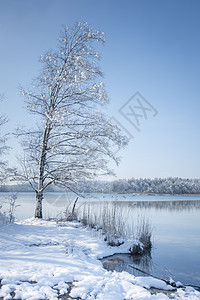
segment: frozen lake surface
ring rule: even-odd
[[[127,216],[126,220],[131,226],[136,223],[138,218],[145,217],[150,221],[153,229],[153,248],[150,256],[132,258],[128,255],[116,255],[116,259],[111,262],[105,262],[106,267],[120,271],[125,270],[136,275],[144,275],[135,271],[129,266],[131,265],[157,276],[167,279],[171,276],[175,281],[179,280],[185,284],[200,285],[200,196],[187,196],[183,195],[173,196],[131,195],[101,194],[84,194],[84,198],[78,200],[80,207],[83,202],[88,202],[98,209],[100,204],[106,201],[116,201],[124,216]],[[44,203],[44,217],[54,217],[62,215],[69,201],[74,201],[76,197],[68,193],[46,193]],[[21,205],[16,208],[15,215],[17,219],[25,219],[33,216],[35,204],[35,197],[34,193],[18,193],[18,197],[16,205]],[[2,203],[8,194],[4,193],[0,193],[0,200]]]

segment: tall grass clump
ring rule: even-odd
[[[133,254],[139,254],[145,251],[150,251],[152,244],[151,240],[152,238],[152,228],[149,221],[144,218],[139,218],[136,220],[132,219],[131,210],[128,206],[128,210],[123,210],[121,205],[116,200],[111,202],[98,202],[84,203],[82,207],[83,208],[79,207],[77,217],[79,221],[83,223],[84,226],[88,226],[95,229],[99,231],[100,230],[104,237],[104,240],[111,246],[118,246],[124,243],[126,239],[133,239],[133,247],[130,248],[130,252]],[[132,220],[132,227],[130,224]],[[136,226],[135,221],[137,221],[137,225]],[[126,219],[129,218],[129,221]]]
[[[138,241],[138,243],[133,244],[133,246],[129,249],[131,254],[134,255],[141,255],[145,253],[150,253],[152,246],[152,234],[153,230],[150,222],[149,221],[149,220],[142,216],[143,217],[138,217],[136,229],[136,237]]]
[[[152,228],[151,224],[148,219],[147,219],[144,217],[142,217],[138,223],[137,230],[137,235],[139,239],[139,240],[143,245],[144,247],[147,251],[151,249],[152,247]]]
[[[105,242],[106,240],[109,245],[117,245],[121,244],[120,239],[126,236],[125,227],[125,221],[122,212],[115,202],[99,202],[101,203],[94,202],[89,203],[85,203],[79,207],[78,216],[78,220],[83,223],[84,226],[88,226],[99,231],[103,234]]]
[[[77,202],[78,198],[74,201],[69,201],[66,205],[65,218],[69,221],[76,220],[82,223],[84,227],[89,227],[98,231],[101,233],[105,241],[111,246],[119,246],[127,240],[132,240],[132,247],[130,247],[130,253],[134,255],[141,254],[145,252],[150,252],[152,245],[152,228],[149,220],[144,217],[133,218],[133,206],[117,201],[112,201],[104,202],[100,201],[82,202]]]

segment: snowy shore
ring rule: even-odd
[[[97,259],[116,253],[127,253],[132,243],[127,241],[119,247],[109,247],[103,240],[97,231],[81,227],[80,223],[67,222],[58,224],[52,221],[30,219],[14,224],[1,226],[0,231],[0,299],[24,299],[28,300],[51,299],[61,299],[61,295],[65,295],[70,291],[70,296],[75,299],[79,297],[83,299],[91,300],[96,299],[109,300],[140,299],[165,300],[170,298],[161,291],[153,295],[149,291],[151,287],[162,290],[173,290],[173,288],[162,281],[151,277],[136,277],[126,272],[109,272],[104,269],[101,262]],[[171,292],[169,296],[178,299],[182,299],[195,300],[200,299],[200,293],[196,291],[193,288],[189,287],[184,290],[180,288]]]

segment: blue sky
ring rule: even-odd
[[[17,0],[0,0],[0,92],[6,96],[4,103],[0,105],[1,113],[5,113],[10,120],[6,129],[11,132],[18,125],[32,126],[34,120],[26,112],[23,107],[23,99],[16,94],[19,84],[28,87],[34,77],[38,74],[40,67],[38,60],[40,55],[51,48],[56,48],[58,35],[63,24],[71,26],[78,21],[86,21],[96,29],[100,29],[106,33],[106,45],[99,49],[102,55],[101,66],[104,73],[104,79],[110,99],[110,103],[107,112],[119,122],[134,137],[127,148],[118,152],[121,157],[121,165],[115,169],[118,178],[143,177],[160,177],[175,176],[189,178],[200,178],[199,136],[200,120],[199,116],[200,108],[200,17],[200,2],[195,0],[179,0],[158,1],[150,0],[125,1],[111,0],[107,1],[81,0]],[[137,91],[159,112],[154,118],[150,112],[147,119],[140,118],[141,132],[137,131],[127,119],[123,117],[119,110]],[[15,155],[19,150],[18,142],[11,139],[10,144],[14,147],[9,158],[12,165],[15,160]]]

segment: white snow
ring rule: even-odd
[[[29,219],[20,223],[2,226],[0,228],[0,275],[1,283],[0,296],[4,299],[12,299],[10,293],[14,291],[14,299],[24,299],[28,300],[47,299],[58,299],[59,295],[67,293],[70,283],[72,284],[70,296],[74,298],[78,297],[89,300],[97,299],[108,300],[140,299],[143,300],[169,299],[169,297],[161,292],[153,296],[148,289],[151,287],[168,290],[173,289],[163,281],[149,277],[136,277],[126,272],[109,272],[104,269],[101,262],[97,259],[116,253],[126,253],[131,244],[127,242],[119,247],[109,247],[96,231],[84,228],[79,223],[68,222],[59,225],[52,221]],[[195,300],[200,299],[200,293],[191,288],[187,288],[186,290],[180,289],[174,294],[175,299],[186,299]]]

